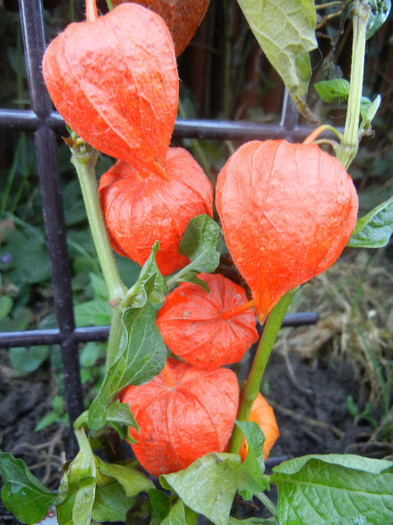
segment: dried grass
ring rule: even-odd
[[[380,414],[374,437],[381,437],[393,442],[393,259],[389,258],[386,249],[377,251],[349,250],[327,271],[302,287],[296,298],[295,307],[296,311],[314,310],[318,312],[320,319],[314,327],[301,327],[283,331],[278,341],[278,349],[284,353],[297,352],[306,360],[317,360],[323,355],[337,360],[344,359],[351,362],[357,377],[367,394],[369,403],[378,409]]]

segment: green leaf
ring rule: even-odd
[[[44,361],[48,358],[49,354],[49,347],[46,345],[43,346],[39,345],[38,346],[28,347],[15,347],[10,349],[9,354],[11,365],[14,369],[27,373],[37,370]]]
[[[24,524],[34,524],[42,520],[46,515],[50,507],[55,501],[58,496],[49,490],[30,472],[25,464],[21,459],[16,459],[11,453],[0,453],[0,473],[5,483],[2,488],[1,493],[2,500],[7,509],[14,514],[18,521]]]
[[[111,320],[112,310],[108,302],[99,299],[95,299],[75,306],[75,317],[77,326],[106,326],[110,324]]]
[[[12,281],[22,284],[34,284],[44,282],[50,278],[49,260],[44,239],[36,232],[34,228],[30,229],[28,237],[18,230],[13,230],[8,233],[5,240],[5,244],[0,247],[0,258],[6,255],[11,259],[11,262],[4,270],[10,269],[10,273]],[[34,260],[34,264],[30,263]]]
[[[375,33],[383,24],[386,20],[389,15],[391,8],[391,0],[368,0],[371,7],[371,12],[367,21],[366,32],[366,39],[368,39],[375,34]]]
[[[94,291],[94,294],[97,299],[100,299],[105,302],[108,301],[108,293],[105,281],[101,276],[98,276],[93,273],[90,273],[90,279],[92,287]]]
[[[26,330],[29,325],[30,321],[30,309],[22,307],[18,307],[13,310],[12,316],[7,316],[0,319],[0,332],[9,331],[22,331]]]
[[[45,428],[55,422],[64,423],[69,425],[69,414],[65,410],[65,403],[63,397],[58,395],[53,397],[51,401],[51,405],[53,410],[45,415],[37,424],[34,429],[35,433]]]
[[[68,413],[60,414],[56,412],[52,411],[43,416],[43,417],[37,424],[34,428],[34,432],[38,432],[51,425],[56,422],[58,423],[62,423],[68,425],[69,425],[69,417]]]
[[[142,309],[135,309],[131,308],[126,310],[123,315],[123,324],[124,330],[123,347],[120,358],[115,362],[117,373],[121,373],[121,379],[118,384],[116,392],[122,388],[130,384],[137,385],[148,382],[161,372],[165,364],[167,353],[166,347],[156,324],[156,312],[151,304],[147,303]]]
[[[129,405],[125,403],[122,403],[118,400],[117,400],[106,408],[106,424],[117,430],[121,437],[131,442],[136,442],[131,436],[129,432],[129,426],[137,430],[138,430],[138,426],[134,417],[131,412]]]
[[[130,460],[117,464],[105,462],[96,456],[95,459],[98,467],[96,495],[92,512],[93,520],[101,522],[104,521],[125,521],[127,513],[134,503],[136,495],[154,487],[153,482],[135,468],[139,463]]]
[[[348,99],[349,94],[349,90],[350,84],[346,79],[340,78],[333,79],[320,81],[314,84],[315,89],[324,102],[329,103],[339,103]]]
[[[127,287],[131,287],[138,279],[140,274],[141,268],[138,264],[125,257],[119,255],[119,254],[115,253],[114,255],[116,264],[117,264],[121,278]]]
[[[139,464],[134,461],[128,460],[121,463],[107,463],[96,456],[100,473],[108,477],[115,479],[121,486],[125,493],[129,497],[133,497],[137,495],[141,492],[146,492],[154,488],[154,483],[135,467]]]
[[[219,263],[219,253],[216,249],[218,241],[220,237],[220,229],[217,223],[207,215],[203,214],[190,220],[179,246],[179,253],[189,258],[192,263],[192,269],[198,272],[211,272],[215,270]]]
[[[317,48],[317,42],[315,36],[315,21],[316,17],[314,4],[313,0],[237,0],[252,31],[264,53],[273,67],[279,74],[296,104],[298,109],[305,117],[315,121],[316,118],[306,104],[306,99],[311,72],[311,67],[308,52]]]
[[[128,510],[135,504],[135,498],[126,495],[121,485],[117,481],[113,480],[113,481],[103,486],[97,486],[94,503],[92,510],[92,519],[97,522],[125,522]]]
[[[76,178],[66,185],[62,192],[62,195],[64,203],[64,212],[66,224],[69,227],[77,224],[87,220],[86,217],[86,212],[82,197],[80,185]]]
[[[187,266],[176,273],[168,279],[168,284],[172,285],[179,282],[190,282],[200,285],[209,293],[209,289],[204,281],[198,278],[197,273],[210,273],[214,271],[219,264],[220,258],[220,253],[217,248],[219,240],[221,236],[221,230],[217,223],[207,215],[202,214],[190,220],[179,246],[179,253],[189,258],[191,262]]]
[[[316,82],[314,86],[317,92],[324,102],[332,104],[339,104],[348,100],[350,83],[345,79],[339,78]],[[367,123],[371,123],[375,116],[379,108],[381,101],[380,95],[378,95],[373,102],[368,98],[364,96],[361,97],[361,112],[362,122],[359,130],[361,130],[365,127]]]
[[[366,458],[350,454],[346,455],[332,454],[328,455],[311,455],[287,461],[274,468],[274,472],[270,481],[278,486],[279,494],[277,509],[280,523],[311,523],[315,525],[324,525],[328,523],[339,523],[345,525],[359,523],[370,524],[393,523],[393,462],[389,461]]]
[[[198,520],[198,515],[190,509],[184,505],[182,501],[179,499],[171,509],[169,513],[166,517],[161,523],[161,525],[196,525]]]
[[[103,344],[94,341],[90,341],[84,345],[80,352],[80,363],[81,367],[85,367],[90,368],[96,366],[97,362],[104,354],[104,349]]]
[[[69,466],[62,480],[60,487],[60,492],[65,495],[64,500],[56,508],[57,517],[59,525],[71,523],[74,525],[91,525],[92,511],[95,498],[96,486],[96,466],[95,459],[88,440],[82,428],[75,431],[80,449],[76,457]]]
[[[227,525],[232,504],[237,488],[237,481],[240,464],[240,456],[235,454],[213,453],[199,458],[186,469],[176,473],[161,476],[160,481],[163,486],[174,490],[187,506],[197,513],[205,516],[216,525]]]
[[[171,505],[171,501],[169,497],[161,490],[154,488],[148,490],[148,493],[151,505],[154,512],[157,516],[161,522],[167,516],[170,511]]]
[[[166,347],[156,324],[156,313],[151,303],[147,302],[142,308],[129,308],[123,314],[123,333],[121,347],[114,363],[107,373],[98,395],[92,403],[89,410],[89,427],[93,430],[99,430],[105,425],[106,417],[106,408],[111,398],[123,388],[129,384],[138,385],[149,381],[161,372],[165,364],[167,353]]]
[[[373,120],[378,110],[381,103],[381,97],[379,94],[374,100],[373,102],[370,101],[366,104],[361,105],[361,108],[362,118],[364,122],[362,122],[362,126],[364,127],[365,123],[371,123]]]
[[[392,197],[372,210],[363,217],[357,221],[356,225],[351,237],[348,242],[347,246],[358,248],[379,248],[387,245],[393,230],[393,195]]]
[[[84,478],[82,485],[79,488],[75,495],[75,501],[72,514],[72,521],[73,525],[91,525],[92,515],[96,492],[96,480],[94,477]]]
[[[255,472],[258,477],[264,473],[265,470],[263,444],[264,446],[265,436],[257,423],[248,421],[235,421],[236,425],[241,429],[248,445],[248,449],[246,458],[243,464],[248,467],[248,470],[255,466]]]
[[[6,295],[3,295],[0,299],[0,318],[4,318],[6,316],[11,312],[13,304],[13,300],[10,296]]]
[[[250,500],[255,493],[269,489],[269,483],[263,475],[265,470],[263,446],[265,439],[264,435],[257,423],[246,421],[236,421],[237,426],[241,429],[248,445],[247,455],[245,460],[241,465],[239,472],[238,489],[240,493],[245,500]]]
[[[178,272],[182,274],[177,279],[176,277],[176,282],[187,282],[191,283],[196,284],[201,287],[208,293],[210,292],[210,289],[206,282],[202,279],[200,279],[195,271],[185,272],[181,270],[182,271]],[[172,284],[174,284],[174,280],[173,279]]]
[[[163,302],[165,298],[165,295],[168,290],[167,282],[160,272],[156,262],[155,255],[159,249],[158,240],[154,245],[151,253],[149,257],[146,261],[135,284],[131,287],[127,294],[127,304],[136,308],[142,308],[148,300],[157,304]]]

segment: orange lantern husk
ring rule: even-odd
[[[166,177],[165,161],[177,113],[179,85],[176,58],[172,38],[166,24],[160,16],[149,9],[133,3],[126,3],[108,13],[95,19],[92,13],[88,21],[72,23],[50,43],[44,55],[42,68],[44,80],[55,107],[70,127],[86,142],[96,149],[110,156],[133,164],[135,169],[147,169],[162,177]]]
[[[265,461],[268,457],[271,449],[280,435],[273,409],[268,403],[261,393],[258,393],[258,395],[252,406],[248,420],[249,421],[257,423],[264,434],[265,438],[263,448]],[[246,441],[243,437],[240,450],[241,461],[245,460],[247,454],[248,446]]]
[[[120,392],[119,398],[122,403],[128,403],[139,427],[139,433],[130,427],[130,433],[138,442],[131,445],[136,456],[146,470],[156,476],[177,471],[185,468],[198,458],[210,452],[222,452],[231,434],[238,408],[239,388],[236,374],[229,369],[221,368],[210,371],[201,370],[174,358],[169,358],[162,373],[145,385],[127,387]]]
[[[157,267],[165,276],[189,264],[189,259],[178,253],[179,245],[190,219],[200,214],[212,215],[213,188],[210,182],[199,165],[184,148],[169,148],[166,155],[166,171],[169,180],[163,180],[147,169],[136,170],[133,165],[120,161],[100,178],[99,192],[102,209],[112,247],[120,254],[133,260],[142,266],[149,256],[153,245],[158,239],[160,248],[156,255]]]
[[[227,246],[237,268],[250,287],[258,319],[262,324],[271,310],[285,293],[324,271],[334,263],[343,250],[356,224],[358,205],[358,197],[352,180],[339,160],[323,151],[316,144],[293,144],[283,140],[268,140],[263,142],[255,141],[244,144],[229,159],[218,176],[216,192],[216,204]]]
[[[257,341],[258,335],[254,310],[250,306],[243,288],[219,274],[200,274],[199,277],[205,281],[209,288],[209,293],[198,285],[191,283],[182,283],[166,297],[165,301],[157,316],[157,324],[165,343],[174,354],[197,367],[204,369],[211,370],[217,367],[240,361],[251,345]]]
[[[133,1],[150,9],[161,15],[167,24],[173,38],[176,54],[178,56],[182,53],[190,41],[206,13],[210,0],[111,0],[114,7],[122,3],[129,1]]]

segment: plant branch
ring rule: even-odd
[[[321,10],[332,7],[338,5],[342,6],[343,3],[342,0],[336,0],[338,1],[333,1],[328,3],[317,5],[315,7],[316,11]]]
[[[120,304],[121,300],[126,294],[127,289],[121,280],[109,240],[98,196],[95,168],[98,153],[80,139],[71,138],[66,142],[71,146],[72,156],[71,162],[75,165],[78,176],[91,232],[105,282],[107,287],[109,302],[112,307],[112,316],[107,355],[107,370],[113,363],[119,346],[122,327],[121,323],[122,311]]]
[[[264,506],[270,511],[272,515],[276,518],[278,517],[277,509],[273,502],[272,502],[264,492],[257,492],[259,493],[255,493],[255,497],[259,499]]]
[[[71,161],[75,167],[78,175],[91,232],[96,250],[107,288],[109,301],[114,301],[123,297],[126,291],[126,287],[122,282],[115,262],[102,213],[98,195],[95,169],[98,153],[77,138],[72,149],[72,157]]]
[[[264,328],[249,375],[240,393],[240,404],[237,419],[241,421],[247,421],[251,410],[252,405],[258,394],[263,375],[274,344],[283,321],[286,312],[298,288],[295,288],[284,295],[273,309],[269,315]],[[233,453],[239,453],[240,448],[243,436],[239,427],[235,426],[229,448],[228,452]]]
[[[122,331],[123,327],[122,322],[123,309],[120,303],[119,303],[112,307],[112,312],[110,329],[108,343],[106,359],[106,371],[108,371],[116,359],[117,354],[119,349]]]
[[[325,131],[330,131],[336,135],[341,141],[343,138],[342,134],[335,128],[332,126],[325,124],[323,124],[318,127],[309,134],[304,140],[302,144],[310,144],[314,142],[319,135]],[[328,139],[323,139],[326,140]]]
[[[343,137],[343,141],[337,151],[337,157],[347,170],[357,153],[359,144],[359,121],[363,83],[366,42],[366,30],[367,22],[370,11],[369,3],[365,0],[357,0],[352,12],[353,28],[352,60],[347,112]]]

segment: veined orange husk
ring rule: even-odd
[[[182,283],[166,297],[165,301],[157,316],[157,325],[163,337],[165,343],[174,354],[197,367],[209,370],[232,363],[239,362],[252,344],[257,341],[258,335],[254,309],[249,309],[229,318],[224,318],[223,313],[247,303],[247,299],[244,289],[223,276],[219,274],[200,274],[200,278],[206,282],[210,289],[209,293],[195,283]]]
[[[101,205],[112,246],[119,253],[142,265],[147,259],[155,242],[159,240],[160,248],[156,255],[156,260],[161,273],[167,275],[188,264],[190,260],[178,253],[179,245],[190,219],[200,214],[212,215],[213,190],[210,182],[199,165],[187,151],[181,148],[168,148],[166,160],[166,172],[170,180],[165,180],[146,169],[136,171],[133,165],[120,161],[101,177],[99,188]]]
[[[280,435],[273,409],[268,403],[261,393],[258,393],[258,395],[252,406],[248,421],[254,422],[258,424],[264,434],[265,438],[263,448],[265,461],[268,457],[271,449]],[[246,458],[248,447],[247,443],[243,437],[240,452],[242,462]]]
[[[153,10],[163,17],[172,35],[174,41],[176,56],[180,55],[186,47],[190,41],[202,20],[207,10],[210,0],[134,0],[139,4]],[[112,0],[113,6],[132,0]]]
[[[351,178],[337,159],[323,151],[316,144],[292,144],[284,140],[269,140],[264,142],[254,141],[244,144],[229,159],[219,174],[216,192],[216,204],[228,248],[235,264],[250,288],[259,321],[263,322],[270,311],[285,293],[329,268],[341,254],[355,226],[358,207],[357,193]]]
[[[162,175],[166,157],[177,113],[179,83],[175,53],[172,39],[164,20],[157,14],[149,9],[133,3],[128,3],[119,6],[111,12],[92,21],[72,23],[49,44],[43,59],[43,73],[45,82],[55,107],[70,127],[85,141],[98,150],[110,156],[133,164],[135,169],[147,169]]]
[[[128,403],[139,427],[139,433],[130,427],[131,436],[139,442],[131,445],[136,456],[146,470],[156,476],[177,471],[185,468],[198,458],[210,452],[222,452],[231,434],[238,408],[239,390],[237,378],[234,372],[225,368],[219,368],[212,371],[201,370],[174,358],[169,358],[162,373],[145,385],[127,387],[121,391],[119,398],[122,403]]]

